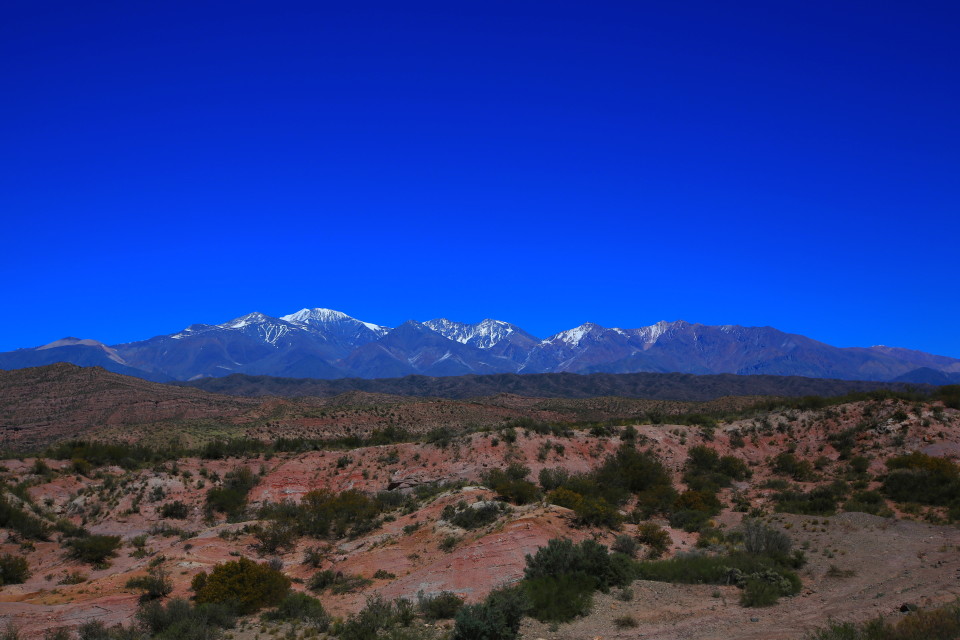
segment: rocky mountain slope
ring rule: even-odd
[[[769,327],[713,326],[677,321],[633,329],[607,328],[590,322],[541,340],[506,322],[489,319],[471,325],[441,318],[421,323],[412,320],[392,328],[358,320],[334,310],[306,309],[277,318],[255,312],[218,325],[196,324],[176,333],[109,347],[95,341],[70,338],[39,347],[0,354],[0,369],[15,369],[64,361],[157,380],[187,380],[241,374],[320,379],[401,377],[406,375],[451,376],[504,373],[606,373],[675,372],[701,374],[778,375],[852,380],[922,382],[960,378],[960,360],[892,347],[840,348]]]

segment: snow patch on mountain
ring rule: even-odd
[[[598,330],[602,331],[603,327],[591,322],[587,322],[577,327],[559,333],[543,341],[542,344],[547,344],[561,342],[573,347],[579,346],[583,339],[588,335]]]
[[[485,319],[478,323],[470,324],[452,321],[445,318],[439,318],[422,323],[427,327],[445,337],[463,344],[483,349],[490,349],[516,332],[516,328],[507,322],[491,319]]]
[[[281,320],[292,323],[320,328],[335,324],[350,324],[354,323],[362,325],[380,337],[389,332],[390,328],[375,324],[358,320],[342,312],[324,308],[305,308],[292,314],[281,316]]]

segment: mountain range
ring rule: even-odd
[[[424,322],[409,321],[392,328],[358,320],[338,311],[316,307],[276,318],[255,312],[218,325],[194,324],[178,332],[139,341],[109,346],[91,339],[64,338],[39,347],[0,353],[0,369],[14,369],[66,362],[84,366],[99,366],[114,372],[162,382],[194,380],[238,374],[295,378],[392,378],[410,375],[441,376],[510,373],[669,373],[767,375],[934,384],[960,383],[960,360],[911,350],[884,346],[840,348],[770,327],[714,326],[677,321],[633,329],[607,328],[590,322],[541,340],[509,322],[487,319],[472,325],[441,318]]]

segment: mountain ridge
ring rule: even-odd
[[[790,334],[771,327],[746,327],[738,325],[706,325],[679,320],[630,329],[610,328],[589,322],[541,339],[508,322],[488,318],[472,324],[441,318],[420,322],[411,319],[394,328],[363,321],[329,308],[305,308],[277,318],[256,311],[219,324],[193,324],[178,332],[111,346],[90,339],[66,338],[38,347],[0,353],[0,369],[17,369],[63,361],[85,366],[102,366],[111,371],[157,381],[186,381],[240,374],[319,379],[403,377],[407,375],[452,376],[509,373],[669,373],[803,376],[828,379],[913,382],[952,381],[960,374],[960,360],[899,347],[835,347],[799,334]]]

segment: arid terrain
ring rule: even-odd
[[[802,583],[799,592],[762,608],[741,606],[742,589],[733,584],[684,584],[638,579],[626,588],[595,593],[589,614],[561,624],[523,618],[520,638],[796,639],[829,621],[903,616],[901,608],[932,607],[960,597],[960,533],[947,506],[932,504],[921,495],[906,501],[884,480],[892,473],[888,462],[912,453],[948,461],[960,458],[960,412],[939,402],[883,396],[806,407],[796,402],[777,409],[746,410],[757,399],[729,399],[711,408],[740,414],[728,420],[690,422],[690,412],[708,409],[631,400],[546,400],[508,396],[465,402],[356,395],[323,400],[236,400],[236,404],[218,405],[202,392],[194,405],[182,405],[177,420],[189,416],[195,443],[242,436],[269,443],[278,437],[308,438],[286,447],[209,445],[178,457],[99,461],[97,449],[65,446],[0,462],[5,503],[45,524],[43,535],[29,535],[8,524],[0,535],[0,554],[26,558],[29,578],[0,588],[0,614],[28,639],[97,619],[108,625],[131,623],[142,590],[127,583],[161,566],[173,588],[165,598],[190,598],[193,577],[240,556],[271,564],[293,581],[292,589],[316,595],[331,616],[348,620],[376,593],[388,599],[453,592],[469,603],[481,602],[493,588],[523,579],[526,558],[553,539],[594,540],[608,546],[653,524],[668,534],[662,557],[727,553],[739,544],[735,533],[746,517],[786,534],[806,559],[795,569]],[[570,475],[594,473],[621,451],[646,452],[666,466],[679,503],[693,494],[690,456],[705,449],[743,461],[744,474],[718,488],[719,507],[696,529],[676,520],[677,505],[641,516],[645,493],[632,494],[603,525],[564,505],[559,490],[540,485],[558,468]],[[371,500],[369,518],[321,535],[266,536],[271,526],[284,521],[269,511],[269,504],[298,503],[317,489]],[[103,442],[165,442],[154,430],[165,423],[125,410],[121,414],[97,413],[97,426],[53,432],[55,425],[26,424],[18,433],[30,443],[29,430],[45,428],[44,444],[80,435]],[[265,622],[247,615],[226,637],[313,637],[308,625]],[[77,526],[91,536],[119,536],[119,547],[100,564],[68,554]],[[241,475],[249,482],[241,507],[220,509],[211,494]],[[523,469],[522,485],[536,493],[519,498],[489,474],[512,467]],[[503,504],[488,523],[459,527],[452,514]],[[423,426],[385,443],[343,441],[343,437],[383,436],[385,427],[418,425]],[[619,412],[676,414],[684,424],[621,419],[603,424]],[[834,504],[814,509],[798,499],[830,486]],[[652,545],[638,537],[637,559],[651,557]],[[339,588],[325,588],[316,577],[326,570]],[[207,419],[218,425],[212,437],[201,430]],[[453,620],[438,620],[432,630],[453,628]],[[575,412],[592,423],[575,423]]]

